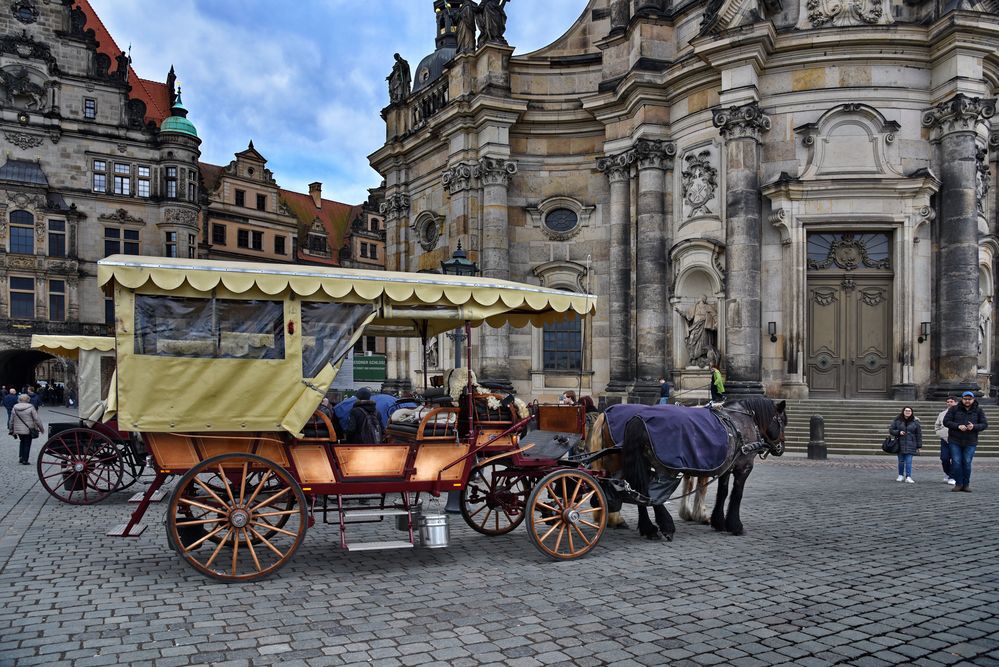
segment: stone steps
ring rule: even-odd
[[[880,447],[889,425],[905,405],[909,405],[924,426],[924,455],[937,455],[939,440],[933,432],[933,424],[939,411],[945,408],[944,402],[911,402],[851,400],[809,399],[805,400],[788,400],[789,423],[785,434],[787,450],[793,452],[806,452],[809,439],[810,417],[815,414],[823,415],[825,426],[825,443],[829,454],[883,454]],[[999,456],[999,405],[982,405],[991,426],[980,434],[976,456]]]

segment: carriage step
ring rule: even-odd
[[[360,542],[347,545],[347,551],[391,550],[389,549],[406,549],[413,548],[414,545],[408,541],[381,541],[377,542]]]
[[[150,498],[149,502],[154,503],[161,502],[166,496],[167,492],[162,490],[157,490]],[[138,492],[131,497],[127,502],[131,504],[136,504],[142,502],[146,492]]]
[[[410,511],[403,509],[376,509],[359,511],[345,508],[344,514],[345,519],[368,518],[378,518],[388,516],[404,516],[409,515]]]
[[[138,537],[143,533],[147,526],[143,524],[138,524],[132,527],[131,532],[126,532],[128,525],[127,523],[123,523],[112,528],[106,533],[106,536],[129,537]]]

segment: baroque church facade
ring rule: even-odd
[[[517,56],[503,38],[503,12],[535,12],[533,5],[436,0],[437,49],[413,68],[399,56],[391,77],[385,144],[369,157],[384,179],[388,269],[437,271],[460,242],[484,275],[591,293],[600,297],[597,316],[545,329],[477,330],[472,365],[479,375],[536,397],[576,388],[616,401],[658,398],[658,377],[669,376],[681,391],[706,395],[710,362],[721,365],[730,394],[913,400],[970,388],[990,392],[999,364],[995,319],[997,236],[995,175],[999,133],[994,103],[999,86],[999,3],[994,0],[591,0],[579,18],[554,44]],[[390,348],[389,377],[397,384],[420,383],[420,346],[401,344]],[[449,366],[448,345],[436,343],[442,368]]]

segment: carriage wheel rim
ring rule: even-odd
[[[185,563],[206,576],[225,581],[250,581],[269,576],[288,563],[303,540],[307,525],[307,504],[298,482],[279,465],[254,454],[224,454],[199,463],[184,475],[175,487],[168,512],[168,537]],[[198,476],[213,473],[219,481],[211,488]],[[261,466],[266,470],[256,484],[247,482],[250,477],[259,474]],[[195,538],[185,531],[198,529],[204,533]],[[291,530],[285,529],[290,519],[297,519]],[[278,485],[268,484],[268,478],[278,479]],[[293,498],[292,507],[286,504],[288,496]]]
[[[518,527],[525,518],[526,502],[530,489],[527,479],[522,475],[515,472],[510,464],[505,461],[493,461],[480,468],[474,468],[462,493],[460,507],[463,518],[469,526],[478,532],[492,537],[509,533]]]
[[[607,513],[607,502],[598,481],[586,472],[573,470],[555,471],[542,479],[532,492],[529,502],[528,533],[533,544],[545,555],[555,560],[569,560],[583,556],[594,548],[599,541],[606,527]]]
[[[36,467],[40,483],[50,495],[67,504],[84,505],[98,503],[120,488],[124,471],[117,445],[103,434],[88,429],[79,428],[62,431],[45,442],[39,452]]]

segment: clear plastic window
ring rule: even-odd
[[[302,372],[304,378],[312,378],[317,376],[328,362],[334,363],[348,353],[351,340],[357,330],[374,309],[373,304],[347,304],[337,303],[303,302],[301,305],[303,345]]]
[[[279,301],[246,301],[138,295],[135,302],[135,353],[146,355],[201,358],[281,359],[285,356],[283,303]]]

